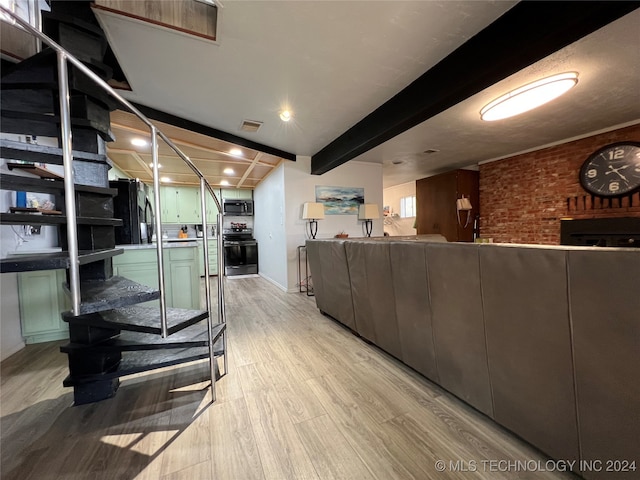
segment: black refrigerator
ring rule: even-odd
[[[132,244],[140,244],[151,243],[154,226],[154,215],[152,205],[149,198],[150,190],[145,184],[138,179],[118,179],[109,182],[111,188],[116,188],[118,192],[114,200],[114,216],[122,220],[124,225],[115,228],[115,239],[117,245]]]

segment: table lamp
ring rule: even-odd
[[[367,237],[370,237],[372,232],[372,219],[376,219],[380,217],[379,213],[378,204],[361,204],[359,207],[359,219],[364,221],[365,229]]]
[[[309,230],[311,238],[314,239],[316,238],[317,228],[317,220],[324,219],[324,205],[321,203],[305,202],[303,208],[302,219],[309,220]]]

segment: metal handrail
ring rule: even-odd
[[[70,272],[69,281],[72,300],[72,311],[74,316],[80,315],[80,306],[81,300],[76,215],[72,162],[73,158],[72,149],[68,71],[68,61],[122,105],[133,113],[149,127],[152,144],[154,196],[156,208],[155,229],[158,234],[162,229],[157,137],[162,138],[169,147],[178,154],[200,180],[201,202],[201,211],[204,229],[203,243],[206,278],[205,283],[207,311],[211,311],[208,258],[209,258],[206,223],[206,207],[205,190],[209,191],[218,209],[217,223],[218,227],[218,279],[217,286],[218,300],[217,323],[224,323],[226,315],[224,304],[224,265],[222,237],[222,206],[213,189],[202,173],[184,153],[140,111],[118,93],[102,79],[60,45],[0,4],[0,10],[17,25],[39,39],[54,50],[57,54],[63,160],[64,171],[65,205],[67,216],[67,234],[70,263]],[[161,336],[165,339],[168,335],[166,311],[165,286],[163,266],[163,248],[161,239],[156,245],[160,296]],[[208,322],[211,377],[212,392],[215,400],[215,376],[214,349],[210,316]],[[227,373],[226,336],[224,333],[224,368]]]

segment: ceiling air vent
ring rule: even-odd
[[[261,126],[262,126],[263,122],[250,120],[243,120],[242,124],[241,125],[240,130],[248,132],[257,132]]]

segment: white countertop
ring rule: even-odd
[[[198,243],[196,238],[191,239],[182,239],[179,241],[164,241],[162,244],[164,248],[176,248],[193,247],[197,247]],[[150,244],[145,244],[123,245],[116,245],[116,248],[121,248],[125,250],[156,249],[156,243],[152,243]]]

